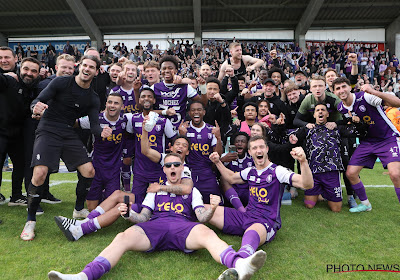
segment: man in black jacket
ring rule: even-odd
[[[19,76],[11,71],[0,75],[0,102],[1,106],[0,125],[0,161],[4,162],[7,153],[13,162],[12,187],[12,194],[8,206],[27,206],[27,199],[22,195],[22,183],[24,175],[24,164],[25,160],[24,145],[24,127],[26,118],[30,117],[29,103],[37,96],[37,86],[39,79],[40,62],[33,58],[26,58],[22,61]],[[14,56],[14,54],[11,50],[5,50]],[[5,70],[11,70],[11,68]]]
[[[220,93],[220,89],[221,87],[220,83],[218,79],[214,77],[209,77],[206,82],[207,98],[208,100],[206,108],[206,113],[204,117],[204,122],[205,122],[211,125],[216,125],[216,121],[220,127],[222,138],[222,142],[226,144],[226,135],[230,128],[231,121],[231,117],[230,108],[222,97]]]

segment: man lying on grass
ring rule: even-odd
[[[202,224],[195,222],[197,218],[201,223],[209,222],[221,200],[218,196],[210,195],[210,207],[206,210],[203,204],[200,192],[194,187],[192,193],[188,195],[177,195],[162,191],[155,193],[148,193],[143,203],[141,214],[130,210],[129,220],[137,224],[118,234],[110,245],[104,250],[78,274],[64,274],[51,270],[48,275],[49,279],[86,280],[98,279],[116,265],[118,261],[127,250],[151,252],[166,250],[180,250],[187,253],[203,248],[207,249],[215,260],[229,268],[218,279],[248,279],[263,266],[266,258],[265,252],[261,250],[247,258],[226,256],[226,252],[236,252],[216,235],[214,231]],[[181,180],[181,174],[184,168],[181,155],[172,153],[165,157],[163,170],[167,177],[167,185],[179,184]],[[125,215],[128,209],[125,203],[120,203],[119,208],[121,216]]]
[[[218,206],[210,222],[210,223],[223,231],[224,233],[243,236],[241,247],[237,253],[232,248],[228,248],[225,253],[225,259],[234,259],[238,257],[247,258],[252,256],[257,248],[265,243],[273,240],[277,231],[281,226],[280,208],[282,196],[284,190],[283,183],[289,184],[295,187],[300,187],[305,189],[309,189],[313,187],[313,178],[303,149],[300,147],[293,148],[291,152],[291,156],[300,163],[301,174],[296,174],[288,169],[270,162],[268,156],[268,147],[266,139],[261,136],[255,136],[250,138],[248,145],[248,150],[254,161],[255,166],[249,167],[237,173],[226,168],[219,158],[219,155],[215,152],[210,155],[210,159],[213,161],[220,172],[222,177],[231,184],[242,184],[247,180],[249,184],[249,201],[244,213],[232,208]]]

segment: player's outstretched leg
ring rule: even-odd
[[[266,254],[263,250],[259,250],[254,254],[247,258],[238,258],[235,264],[235,268],[239,276],[239,280],[245,280],[250,279],[252,275],[258,271],[264,264],[266,260]]]

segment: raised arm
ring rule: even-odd
[[[301,174],[294,174],[292,178],[292,184],[293,186],[298,188],[309,189],[313,188],[314,181],[313,180],[312,174],[307,161],[306,156],[303,149],[301,147],[297,147],[292,149],[290,153],[291,155],[294,159],[299,161],[300,165]]]
[[[220,196],[210,194],[210,206],[206,211],[206,208],[204,207],[200,207],[196,208],[195,213],[197,218],[201,223],[205,223],[207,222],[212,218],[215,211],[221,201],[221,200]]]
[[[245,64],[245,65],[247,64],[246,70],[249,71],[253,71],[258,68],[259,68],[263,65],[264,61],[261,59],[255,58],[248,55],[243,55],[245,56],[242,56],[243,61]]]
[[[218,169],[221,174],[228,183],[233,184],[243,184],[244,182],[240,175],[240,173],[236,173],[229,169],[225,167],[223,163],[220,161],[220,157],[218,153],[217,152],[213,152],[210,156],[210,159],[215,165]]]
[[[144,129],[145,125],[149,118],[150,117],[146,116],[143,121],[142,126],[141,145],[141,153],[147,157],[153,162],[155,163],[159,163],[161,158],[161,154],[158,151],[151,148],[150,147],[150,143],[148,137],[148,132]]]
[[[378,91],[372,88],[370,84],[366,84],[361,87],[361,90],[366,92],[370,94],[378,97],[381,98],[384,103],[384,104],[381,105],[386,105],[392,107],[399,108],[400,106],[400,99],[396,96],[392,94],[387,93]]]

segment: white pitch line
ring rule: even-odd
[[[50,185],[50,187],[62,184],[71,183],[76,183],[79,181],[75,180],[63,180],[59,181],[50,181],[49,187]],[[11,182],[11,180],[7,179],[2,180],[5,182]]]
[[[63,180],[59,181],[50,181],[50,186],[54,186],[67,183],[76,183],[79,181],[75,180]],[[393,185],[365,185],[366,188],[393,188]],[[9,179],[3,179],[4,182],[11,182],[11,180]],[[342,184],[342,188],[345,188],[344,184],[343,186]]]

